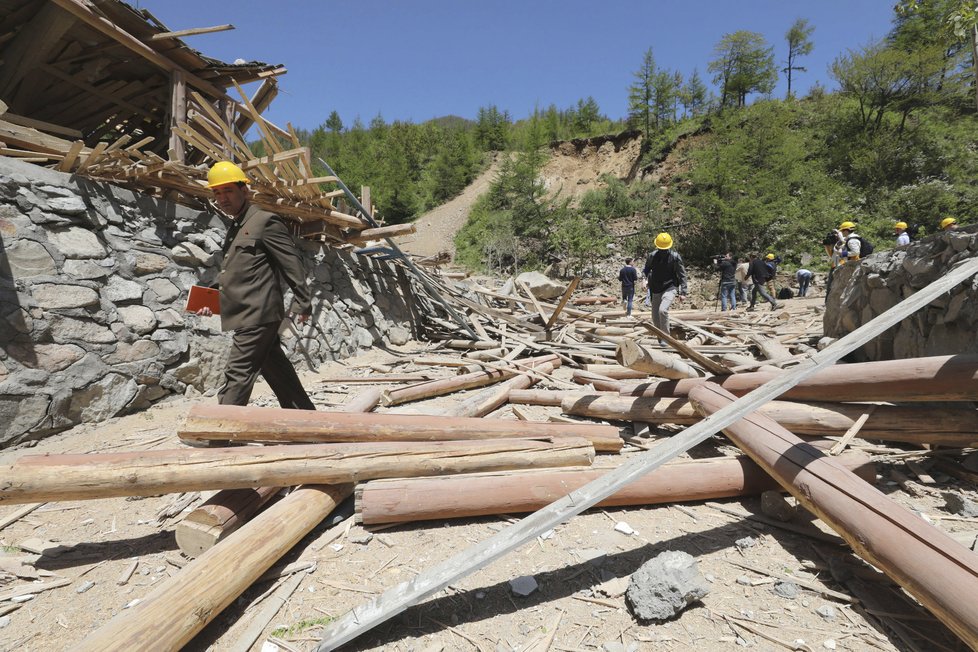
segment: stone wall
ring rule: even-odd
[[[950,267],[961,260],[978,255],[978,225],[951,232],[934,234],[918,242],[877,253],[860,261],[858,265],[844,265],[834,272],[825,312],[824,331],[827,336],[842,337],[896,304],[904,298],[939,278]],[[858,361],[895,359],[962,353],[978,354],[978,278],[968,281],[903,321],[857,351],[852,357]]]
[[[224,226],[219,216],[0,156],[0,447],[37,439],[80,423],[100,421],[121,413],[142,409],[167,396],[193,392],[214,393],[221,382],[230,337],[220,331],[219,317],[203,318],[183,311],[190,285],[214,281]],[[301,240],[313,290],[314,318],[299,339],[287,330],[282,337],[292,359],[302,366],[354,355],[358,350],[386,342],[403,343],[416,334],[409,297],[412,287],[399,267]]]

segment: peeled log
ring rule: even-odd
[[[190,558],[195,558],[218,543],[244,524],[281,490],[277,487],[259,487],[252,489],[232,489],[220,491],[183,518],[175,527],[175,538],[182,552]],[[342,406],[341,411],[360,413],[372,411],[377,405],[383,390],[378,387],[365,390]]]
[[[382,405],[387,406],[397,405],[402,403],[429,398],[467,389],[484,386],[505,380],[520,373],[519,367],[514,363],[504,367],[486,369],[482,371],[433,380],[414,384],[404,387],[385,391],[381,398]],[[560,359],[555,353],[517,361],[523,368],[548,363],[559,364]]]
[[[527,472],[507,472],[421,478],[380,480],[358,485],[356,491],[356,510],[363,523],[368,525],[536,511],[604,474],[607,470],[585,469],[562,469]],[[738,496],[755,495],[767,490],[780,488],[772,478],[746,456],[739,456],[667,464],[635,481],[596,506],[603,507],[644,505],[717,499]],[[875,467],[865,454],[847,453],[840,460],[867,480],[875,482]]]
[[[533,389],[517,390],[515,389],[510,392],[509,398],[509,402],[514,404],[535,405],[560,406],[563,399],[572,396],[576,397],[585,396],[604,395],[619,396],[618,391],[610,392],[588,392],[585,390],[576,391],[558,390],[545,390]]]
[[[352,491],[352,484],[339,487],[317,486],[301,487],[232,534],[219,546],[213,547],[179,571],[176,576],[164,582],[135,605],[125,610],[81,641],[73,650],[97,652],[144,650],[179,650],[318,524]]]
[[[243,525],[282,489],[278,487],[260,487],[256,488],[233,489],[220,491],[187,515],[175,526],[175,537],[181,552],[191,558],[196,558]]]
[[[483,417],[507,402],[511,391],[515,389],[523,390],[528,388],[540,380],[540,375],[520,374],[496,386],[481,391],[474,395],[459,402],[443,414],[447,416],[460,417]],[[556,366],[550,362],[534,368],[542,374],[552,374]]]
[[[587,438],[595,445],[595,450],[617,452],[622,445],[618,429],[612,426],[589,424],[558,424],[545,422],[517,421],[440,416],[381,413],[350,414],[352,413],[252,407],[213,404],[193,406],[178,433],[181,439],[190,441],[225,440],[252,442],[372,442],[468,440],[502,438],[524,438],[570,436]]]
[[[481,441],[409,442],[186,449],[99,454],[22,456],[15,464],[0,467],[0,504],[147,495],[191,491],[305,484],[337,484],[384,477],[401,477],[540,467],[589,465],[593,459],[594,449],[587,439],[564,436],[547,439],[497,439]]]
[[[978,401],[978,355],[955,355],[860,363],[837,364],[819,371],[784,393],[781,398],[796,400],[853,402],[860,401],[904,402],[917,401]],[[635,396],[680,397],[689,395],[691,389],[708,382],[717,384],[733,394],[740,396],[777,377],[784,372],[752,372],[719,377],[680,380],[655,383],[622,384],[621,394]]]
[[[699,372],[676,355],[664,351],[648,349],[631,340],[624,340],[619,343],[616,353],[616,359],[623,366],[657,376],[670,379],[695,378],[700,376]]]
[[[971,408],[945,408],[780,401],[770,401],[758,411],[794,433],[809,435],[842,435],[871,407],[872,412],[859,431],[860,438],[914,443],[966,447],[978,442],[978,411]],[[566,396],[561,403],[561,409],[566,414],[611,420],[688,425],[698,422],[702,417],[689,400],[678,398],[629,397],[602,395]]]
[[[601,375],[608,378],[617,379],[647,379],[649,374],[645,372],[615,364],[590,363],[583,365],[583,370]]]
[[[765,416],[754,413],[724,429],[725,434],[807,508],[829,525],[864,559],[886,573],[974,649],[978,647],[978,556],[947,535],[858,478],[834,459],[823,454]],[[737,400],[734,396],[713,383],[691,390],[690,397],[705,417]]]

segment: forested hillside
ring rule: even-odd
[[[527,119],[515,120],[492,105],[481,109],[475,119],[445,118],[421,124],[386,122],[379,115],[367,124],[343,125],[335,111],[321,127],[302,136],[354,188],[371,185],[379,216],[390,223],[408,221],[459,193],[484,166],[488,152],[508,151],[497,179],[474,207],[456,242],[461,264],[509,272],[563,260],[582,271],[596,258],[610,255],[608,221],[636,215],[635,253],[646,250],[656,231],[669,229],[685,257],[695,263],[721,251],[777,251],[790,262],[821,251],[821,238],[842,220],[857,221],[864,236],[886,247],[895,220],[921,225],[921,233],[932,232],[947,214],[970,223],[978,183],[974,8],[959,0],[905,1],[894,14],[893,30],[882,41],[838,53],[830,72],[839,89],[812,88],[803,96],[771,97],[778,74],[796,81],[818,36],[803,18],[786,31],[784,43],[769,45],[760,34],[742,30],[726,35],[716,46],[705,81],[700,72],[658,69],[652,47],[638,64],[628,94],[630,114],[621,120],[608,119],[590,96],[571,107],[536,109]],[[639,173],[634,179],[606,178],[604,187],[575,199],[545,189],[539,175],[553,141],[615,133],[636,128],[644,134]],[[681,164],[663,187],[655,172],[658,166],[679,156]]]

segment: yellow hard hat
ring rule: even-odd
[[[894,223],[894,228],[897,229],[901,229],[906,230],[908,227],[907,223],[902,221],[901,221]]]
[[[842,222],[839,227],[839,230],[853,230],[856,226],[854,222],[848,221]]]
[[[952,217],[946,217],[941,221],[940,226],[942,230],[947,228],[952,225],[957,223],[956,219]]]
[[[765,257],[766,260],[774,260],[775,258],[775,254],[771,253],[767,253]]]
[[[209,169],[207,177],[208,182],[207,187],[212,188],[231,183],[239,183],[237,182],[249,183],[249,179],[245,174],[240,167],[229,161],[221,161],[216,163]]]
[[[657,249],[664,250],[670,249],[673,245],[673,239],[668,233],[662,232],[657,235],[654,241],[655,246]]]

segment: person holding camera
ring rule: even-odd
[[[735,277],[737,268],[736,259],[732,257],[732,253],[728,252],[721,255],[715,256],[713,259],[714,266],[720,271],[719,292],[721,311],[728,311],[728,305],[730,310],[735,310],[737,302],[736,291],[736,281]]]

